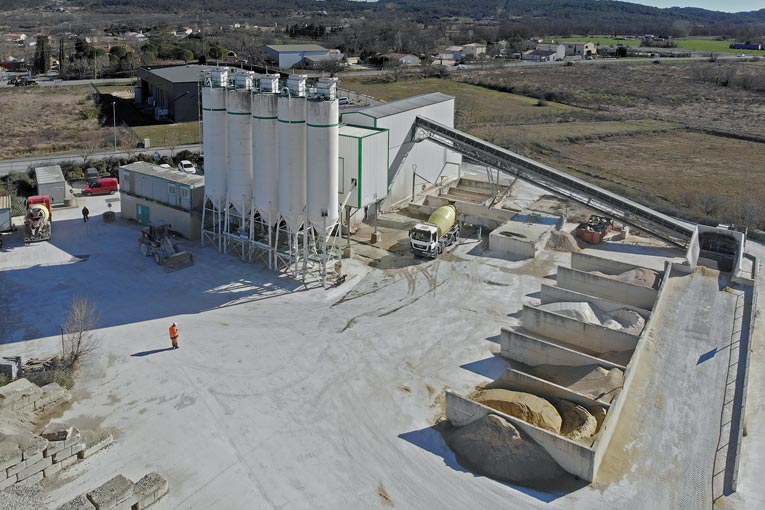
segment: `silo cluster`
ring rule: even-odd
[[[215,69],[205,78],[202,94],[205,164],[206,199],[205,214],[209,211],[218,227],[217,235],[224,239],[217,246],[227,252],[229,244],[251,241],[259,247],[265,246],[276,255],[279,230],[288,234],[281,238],[289,244],[290,259],[294,262],[299,237],[304,251],[310,229],[313,238],[324,241],[338,219],[338,145],[339,111],[336,95],[337,79],[320,79],[315,87],[308,87],[306,75],[294,75],[280,82],[279,75],[261,75],[241,70]],[[210,230],[211,221],[203,220],[203,235]],[[262,225],[262,229],[252,228],[255,224]]]

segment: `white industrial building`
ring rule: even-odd
[[[205,197],[202,222],[202,241],[214,244],[221,252],[236,255],[247,261],[262,260],[276,270],[288,270],[297,276],[318,267],[323,277],[341,255],[340,237],[341,225],[353,225],[363,221],[370,209],[391,207],[409,198],[415,188],[458,174],[461,159],[459,155],[433,143],[418,143],[414,137],[414,122],[419,115],[452,128],[454,120],[454,98],[440,93],[428,94],[365,109],[340,114],[336,96],[337,80],[330,77],[309,85],[306,75],[293,75],[281,83],[278,75],[256,75],[252,72],[217,69],[205,75],[202,86],[203,136],[205,159]]]

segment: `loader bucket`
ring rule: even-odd
[[[186,251],[182,251],[171,255],[165,259],[164,264],[165,268],[170,271],[175,270],[182,269],[189,266],[193,265],[193,257],[191,252]]]

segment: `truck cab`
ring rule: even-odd
[[[413,253],[418,254],[435,257],[441,252],[438,233],[438,228],[434,225],[423,223],[418,223],[409,231],[410,243],[410,248]]]

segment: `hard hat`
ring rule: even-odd
[[[177,323],[175,322],[174,321],[172,325],[174,326],[177,326]]]

